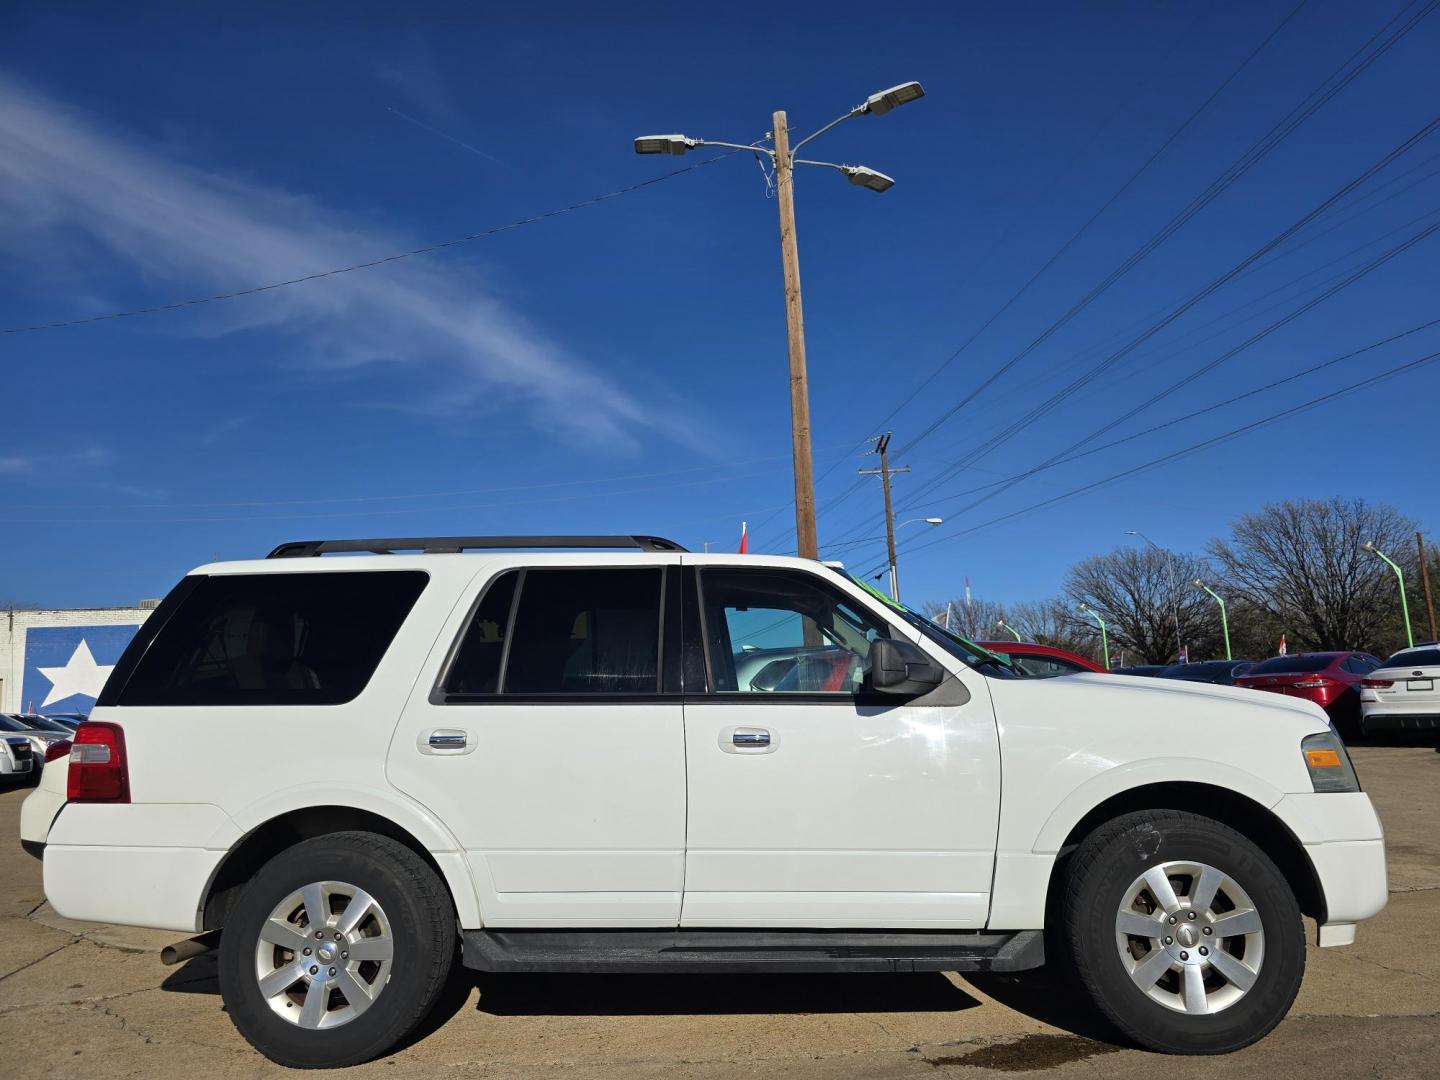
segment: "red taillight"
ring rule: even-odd
[[[63,757],[67,757],[70,753],[72,745],[71,740],[61,740],[47,746],[44,756],[45,764]]]
[[[1379,679],[1364,679],[1360,681],[1361,688],[1376,689],[1391,688],[1394,684],[1393,680]]]
[[[80,726],[73,737],[67,779],[67,797],[70,802],[126,803],[130,801],[127,765],[123,732],[119,726],[109,722],[89,721]]]

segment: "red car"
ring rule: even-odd
[[[1371,672],[1381,666],[1381,661],[1370,654],[1356,651],[1304,653],[1273,657],[1257,664],[1244,675],[1236,679],[1233,685],[1305,698],[1321,706],[1343,736],[1348,739],[1358,733],[1360,682]]]
[[[1050,677],[1078,672],[1104,672],[1103,668],[1076,654],[1059,648],[1024,642],[1002,641],[984,641],[976,643],[991,652],[1008,656],[1013,666],[1026,675],[1033,677]]]

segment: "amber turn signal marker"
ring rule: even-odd
[[[1341,768],[1341,760],[1338,752],[1332,749],[1319,749],[1317,750],[1306,750],[1305,755],[1308,766],[1312,768]]]

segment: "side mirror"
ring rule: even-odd
[[[945,676],[945,671],[915,644],[903,639],[879,638],[872,642],[869,657],[869,685],[873,690],[904,697],[918,697],[939,686]]]

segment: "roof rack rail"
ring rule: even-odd
[[[353,553],[394,554],[399,552],[456,553],[469,550],[520,549],[635,549],[648,552],[687,552],[685,548],[665,538],[642,535],[554,535],[550,536],[480,536],[380,538],[298,541],[281,544],[268,553],[267,558],[310,557],[333,553]]]

